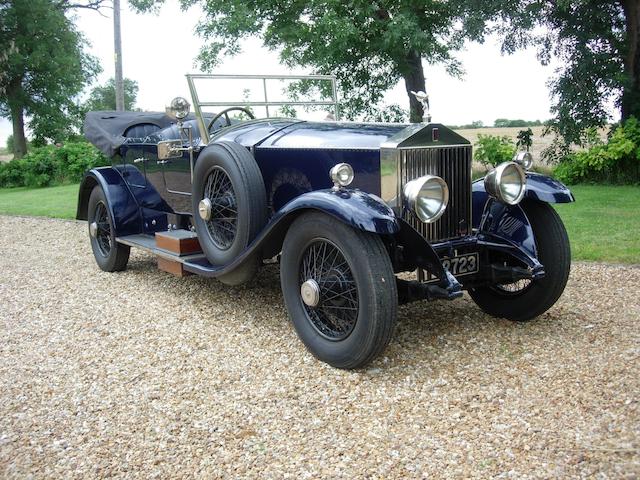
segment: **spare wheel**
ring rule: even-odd
[[[195,166],[192,193],[194,223],[202,249],[207,258],[213,265],[224,266],[237,258],[262,229],[266,223],[267,217],[266,196],[263,178],[255,160],[248,150],[235,142],[221,141],[208,146],[199,156]],[[254,275],[259,263],[262,259],[256,256],[243,264],[240,270],[218,278],[223,282],[231,284],[239,284],[248,280]]]

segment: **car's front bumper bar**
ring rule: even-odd
[[[544,276],[544,266],[525,249],[510,240],[490,232],[474,232],[474,234],[442,242],[431,244],[404,220],[399,220],[401,228],[396,237],[401,247],[401,262],[403,271],[421,269],[425,270],[438,279],[428,283],[402,280],[398,280],[399,300],[403,303],[418,300],[454,299],[460,297],[463,289],[484,284],[512,283],[521,279],[536,279]],[[443,267],[442,258],[478,252],[479,260],[478,272],[456,278]],[[491,263],[491,252],[497,252],[511,257],[520,262],[523,266],[512,266],[501,263]]]

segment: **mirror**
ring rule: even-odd
[[[181,140],[170,140],[159,142],[157,146],[158,150],[158,159],[162,160],[174,158],[178,158],[182,157],[183,148]]]

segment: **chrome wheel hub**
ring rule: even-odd
[[[301,296],[303,301],[307,306],[311,307],[315,307],[319,304],[320,298],[320,289],[318,283],[313,279],[309,279],[304,282],[301,286]]]
[[[203,220],[207,221],[211,219],[212,206],[211,202],[209,198],[205,198],[199,202],[198,211],[198,212],[200,216]]]
[[[97,222],[93,221],[95,222],[90,223],[89,228],[89,232],[91,237],[95,239],[97,237],[98,227]]]

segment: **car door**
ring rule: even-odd
[[[163,169],[163,173],[167,191],[172,194],[190,195],[191,191],[191,172],[190,161],[188,152],[184,152],[181,158],[173,158],[159,161],[162,165]]]

